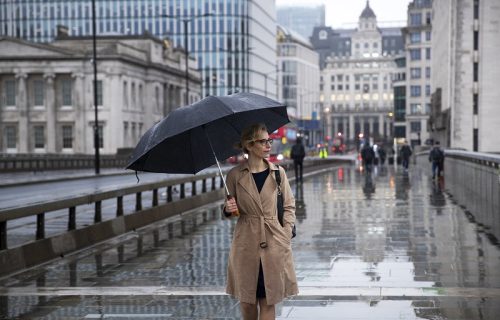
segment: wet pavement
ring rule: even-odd
[[[414,167],[408,174],[388,167],[367,176],[354,166],[344,166],[307,177],[302,185],[292,185],[297,199],[297,237],[292,241],[300,294],[277,305],[277,319],[497,319],[500,312],[500,249],[497,242],[462,208],[455,204],[446,191],[445,180],[433,182],[427,174]],[[224,294],[226,267],[234,221],[220,219],[219,202],[123,236],[37,268],[0,280],[0,315],[5,319],[240,319],[239,302]]]

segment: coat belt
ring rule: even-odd
[[[265,225],[267,224],[269,225],[267,221],[272,221],[278,219],[275,217],[266,217],[262,215],[259,216],[255,215],[246,215],[243,217],[247,219],[251,218],[255,219],[259,219],[260,227],[260,237],[259,246],[264,249],[268,246],[266,238]]]

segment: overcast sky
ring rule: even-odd
[[[366,5],[366,0],[276,0],[276,6],[297,5],[310,5],[325,4],[326,13],[325,24],[335,28],[344,27],[348,27],[348,24],[357,22],[362,11]],[[406,21],[406,17],[407,7],[410,0],[370,0],[370,5],[377,17],[377,22],[400,21]]]

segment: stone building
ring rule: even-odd
[[[94,150],[93,134],[94,122],[94,109],[92,47],[92,37],[69,37],[63,35],[49,44],[42,44],[9,37],[0,38],[0,153],[49,153],[92,154]],[[115,154],[119,148],[134,147],[143,133],[181,103],[185,87],[185,73],[184,52],[170,48],[168,43],[148,35],[140,36],[102,36],[97,39],[98,74],[97,91],[99,142],[101,154]],[[189,60],[190,97],[195,101],[201,97],[201,77],[195,70],[196,60]]]
[[[345,30],[329,31],[316,28],[313,43],[320,54],[320,60],[324,59],[324,67],[321,72],[320,85],[320,98],[327,123],[327,136],[342,136],[348,141],[354,142],[359,138],[360,134],[378,141],[387,139],[392,136],[393,95],[392,84],[392,78],[397,68],[394,59],[404,51],[403,40],[400,28],[378,28],[375,14],[367,2],[366,6],[359,17],[358,28],[354,30]]]
[[[282,26],[278,26],[277,30],[278,46],[278,99],[287,105],[289,115],[296,123],[300,131],[305,137],[305,143],[308,145],[319,142],[320,129],[319,86],[319,57],[318,53],[314,51],[309,41],[296,32]]]
[[[500,30],[499,26],[500,8],[497,0],[476,0],[470,1],[454,0],[433,1],[432,8],[433,15],[432,24],[432,66],[431,77],[432,89],[431,116],[429,123],[432,139],[440,141],[442,146],[484,152],[500,152],[500,145],[496,139],[500,125],[500,110],[498,106],[500,99],[500,91],[497,86],[500,81],[500,68],[498,64],[498,53],[500,49]]]
[[[403,30],[403,34],[405,39],[406,59],[406,92],[407,96],[406,101],[406,118],[405,139],[413,146],[423,144],[429,137],[427,126],[430,110],[431,82],[431,36],[432,28],[431,24],[432,10],[432,0],[414,0],[408,5],[407,18],[407,25]]]

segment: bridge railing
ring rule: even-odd
[[[459,204],[465,207],[474,217],[477,222],[485,226],[488,231],[500,240],[500,155],[472,152],[457,150],[445,150],[444,172],[445,182],[445,187]],[[417,153],[417,164],[421,166],[425,166],[430,173],[430,167],[428,159],[428,152]]]
[[[218,173],[214,173],[171,179],[112,190],[99,192],[66,199],[57,200],[9,208],[0,209],[0,275],[35,265],[85,247],[155,222],[223,199],[223,182]],[[35,240],[12,248],[8,247],[8,222],[15,220],[36,215]],[[67,231],[50,237],[46,237],[46,213],[67,209]],[[93,223],[79,228],[76,223],[77,213],[77,207],[87,205],[93,205]],[[107,200],[115,201],[115,217],[111,219],[102,221],[102,203]],[[124,214],[124,196],[135,196],[134,212]],[[323,165],[328,165],[334,162],[329,160],[312,159],[304,161],[304,167]],[[165,190],[166,198],[162,204],[158,197],[160,190]],[[288,170],[293,166],[293,162],[287,161],[279,164]],[[151,205],[145,205],[142,198],[146,194],[151,200]],[[173,189],[178,187],[178,199],[174,201],[173,196]],[[186,185],[190,186],[190,195],[186,195]]]

